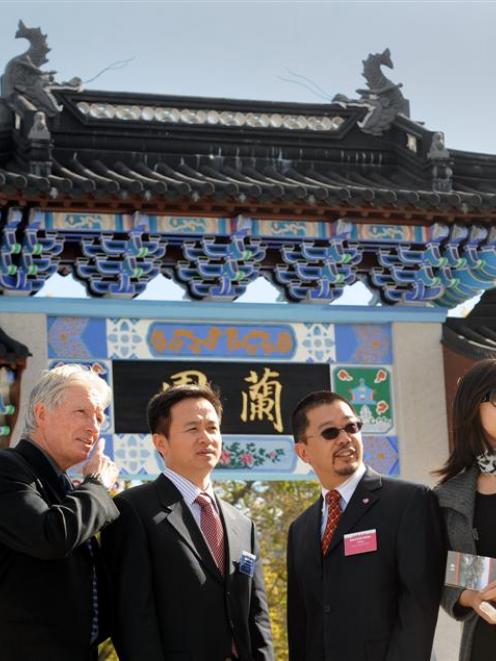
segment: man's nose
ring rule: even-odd
[[[88,422],[88,430],[89,430],[93,433],[98,433],[101,425],[96,416],[90,416]]]
[[[343,446],[347,445],[352,442],[351,434],[350,434],[344,429],[340,429],[339,432],[337,439],[336,438],[338,446]]]
[[[202,442],[207,443],[210,441],[210,437],[208,431],[204,428],[200,428],[198,431],[198,439]]]

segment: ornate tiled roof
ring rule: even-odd
[[[480,177],[477,157],[457,152],[451,154],[444,149],[441,136],[400,115],[384,136],[368,136],[359,126],[366,114],[366,107],[338,102],[330,104],[299,104],[88,92],[59,91],[57,95],[63,110],[36,145],[16,130],[4,130],[0,161],[0,197],[41,198],[47,206],[96,203],[123,207],[159,205],[170,207],[229,206],[240,210],[251,208],[268,210],[281,205],[295,213],[344,213],[358,209],[372,216],[402,212],[412,216],[481,214],[496,209],[496,179],[491,178],[496,161],[485,160],[486,179]]]
[[[371,55],[363,62],[367,87],[354,100],[338,94],[331,103],[288,103],[82,90],[79,78],[60,84],[42,69],[48,51],[44,34],[21,23],[17,35],[30,41],[29,50],[6,64],[0,108],[0,293],[28,295],[38,292],[53,273],[73,274],[93,296],[134,297],[160,272],[180,284],[192,299],[235,300],[260,275],[272,281],[287,301],[325,303],[338,299],[345,286],[361,280],[386,304],[426,303],[450,307],[495,284],[496,274],[496,157],[447,150],[442,132],[431,131],[409,118],[409,105],[398,85],[385,77],[382,67],[392,67],[389,50]]]
[[[241,213],[256,210],[274,214],[327,214],[332,219],[359,209],[363,216],[377,218],[400,213],[408,219],[442,216],[452,218],[491,213],[496,207],[496,158],[446,150],[443,133],[431,131],[409,118],[409,104],[398,84],[387,78],[384,71],[393,66],[389,50],[369,55],[362,63],[367,88],[358,90],[359,97],[352,99],[338,93],[331,103],[307,104],[173,96],[83,90],[79,77],[59,84],[44,68],[49,50],[46,37],[39,28],[29,28],[20,21],[16,37],[28,40],[30,48],[7,63],[1,84],[0,113],[0,201],[38,201],[48,208],[97,206],[127,211],[139,208],[224,208]]]

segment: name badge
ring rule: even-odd
[[[256,556],[246,551],[242,551],[239,563],[239,571],[244,574],[250,577],[254,576]]]
[[[344,535],[344,550],[345,556],[349,556],[359,554],[373,552],[377,550],[377,534],[376,529],[357,532]]]

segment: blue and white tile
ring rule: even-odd
[[[133,479],[149,480],[154,479],[158,476],[162,469],[161,460],[153,444],[151,434],[114,434],[113,439],[113,448],[114,460],[120,469],[120,478],[124,480]]]
[[[152,357],[149,350],[146,338],[151,321],[129,318],[107,318],[106,323],[107,353],[110,358],[125,359],[148,359]]]
[[[319,363],[333,363],[336,359],[336,346],[335,329],[334,324],[324,323],[297,323],[294,327],[298,342],[298,348],[293,360],[298,362]]]

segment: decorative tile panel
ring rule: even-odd
[[[151,322],[147,335],[147,343],[152,356],[164,358],[177,356],[235,358],[267,357],[273,359],[291,359],[294,354],[296,346],[296,340],[292,326],[271,325],[213,324],[176,324],[164,322]]]
[[[373,368],[358,366],[347,366],[337,365],[332,368],[332,386],[335,391],[350,401],[364,424],[363,434],[377,434],[392,433],[394,428],[391,380],[391,367],[379,367]]]
[[[229,219],[225,218],[206,217],[172,216],[149,215],[146,216],[150,231],[159,233],[185,235],[195,234],[200,235],[225,235],[229,234]]]
[[[390,324],[335,324],[337,354],[336,361],[343,363],[374,364],[391,364],[393,360],[392,355],[392,341]]]
[[[381,473],[399,475],[399,453],[394,421],[394,405],[392,393],[392,353],[390,324],[238,322],[171,322],[157,319],[64,317],[50,316],[47,320],[49,368],[61,362],[78,362],[96,366],[113,387],[115,400],[103,429],[125,479],[154,480],[163,465],[146,431],[145,409],[148,398],[164,384],[193,382],[200,377],[222,385],[226,405],[224,451],[216,472],[216,479],[314,479],[311,468],[296,458],[288,417],[299,397],[312,390],[330,387],[351,401],[364,421],[363,436],[366,462]],[[140,365],[135,361],[150,361]]]
[[[217,469],[218,474],[224,470],[266,471],[271,472],[276,471],[280,473],[291,473],[294,469],[297,459],[294,449],[294,442],[291,438],[266,436],[261,439],[252,436],[250,440],[240,440],[238,436],[223,435],[223,451]]]
[[[71,359],[78,360],[92,358],[107,358],[107,347],[106,324],[104,319],[77,317],[48,317],[47,322],[48,354],[50,358]]]
[[[115,434],[113,440],[114,459],[120,469],[120,478],[124,480],[133,479],[140,479],[145,480],[157,477],[163,467],[163,464],[160,456],[153,445],[151,435],[131,434]]]
[[[398,440],[396,436],[370,435],[362,437],[364,448],[364,459],[365,463],[378,472],[385,475],[391,476],[395,476],[399,475],[399,463]]]
[[[149,357],[145,342],[145,336],[146,330],[150,322],[133,319],[107,319],[107,333],[108,353],[109,357],[114,358],[134,359]]]
[[[335,333],[336,325],[327,323],[303,323],[299,324],[294,324],[298,340],[298,350],[295,358],[300,361],[305,362],[315,362],[319,363],[326,362],[335,362],[336,358],[336,344]]]
[[[428,227],[417,226],[377,224],[358,224],[353,224],[351,235],[352,240],[366,242],[389,243],[407,242],[410,243],[426,243],[428,236]]]
[[[326,238],[325,224],[319,221],[311,222],[292,220],[262,220],[252,219],[252,236],[283,238],[281,239],[291,238],[308,239],[315,238]]]
[[[43,212],[44,216],[44,222],[47,229],[55,229],[67,231],[89,232],[112,231],[118,232],[127,231],[133,227],[134,223],[132,215],[118,214],[101,214],[94,212],[89,213],[67,212]]]

